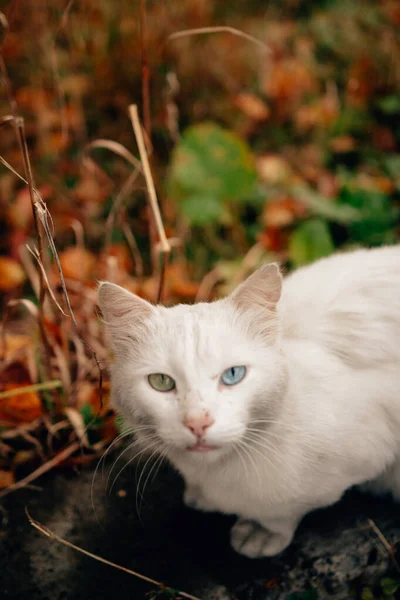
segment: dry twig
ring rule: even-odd
[[[93,559],[120,570],[161,588],[161,589],[175,591],[161,583],[149,577],[105,559],[67,541],[57,535],[47,527],[32,518],[27,508],[25,508],[25,512],[31,525],[41,533],[54,540],[87,556]],[[177,594],[189,600],[201,600],[197,597],[176,589]]]
[[[161,252],[163,256],[162,261],[157,299],[158,304],[162,299],[163,288],[166,266],[171,249],[167,238],[165,232],[158,204],[157,197],[146,150],[138,115],[137,105],[133,104],[129,106],[129,112],[139,151],[143,171],[146,181],[147,186],[149,203],[151,208],[160,242]]]
[[[226,26],[215,26],[213,27],[206,27],[190,29],[179,31],[172,34],[168,36],[167,40],[172,40],[195,35],[224,32],[229,33],[247,40],[258,46],[264,53],[270,53],[271,51],[265,43],[258,39],[242,31],[232,27]]]
[[[57,466],[81,447],[81,442],[74,442],[47,462],[43,464],[23,479],[9,486],[0,492],[0,498],[2,498],[13,492],[26,486],[39,477]]]
[[[370,526],[376,534],[383,545],[387,551],[397,571],[400,572],[400,566],[397,560],[392,546],[377,526],[373,520],[369,518],[367,521]]]

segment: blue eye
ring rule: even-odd
[[[246,374],[246,366],[234,366],[227,369],[222,373],[221,378],[221,382],[225,385],[229,386],[234,385],[238,383],[243,379]]]

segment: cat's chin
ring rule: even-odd
[[[180,462],[183,460],[199,462],[199,463],[214,462],[227,455],[230,451],[229,445],[219,446],[213,446],[204,444],[197,444],[191,447],[175,448],[169,451],[172,460],[176,459]]]
[[[191,452],[202,452],[200,453],[207,452],[211,452],[220,448],[217,446],[210,445],[205,443],[198,442],[195,445],[187,447],[186,449]]]

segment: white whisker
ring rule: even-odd
[[[152,442],[152,443],[142,449],[131,458],[126,463],[120,470],[115,477],[108,493],[110,495],[115,484],[118,478],[126,467],[134,461],[137,456],[139,456],[148,450],[153,447],[156,442]],[[107,480],[107,488],[110,477],[110,473]],[[138,442],[136,442],[136,443],[129,446],[128,449],[129,449]],[[116,461],[113,466],[114,469],[114,467],[116,463]],[[120,455],[118,459],[122,456]]]

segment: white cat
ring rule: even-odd
[[[297,271],[283,281],[276,263],[261,267],[228,297],[215,302],[171,307],[154,306],[114,284],[102,283],[99,292],[99,302],[110,333],[116,358],[112,370],[113,402],[129,424],[137,428],[137,436],[152,450],[165,454],[186,480],[185,502],[200,509],[236,514],[239,518],[231,531],[232,548],[249,557],[273,556],[288,546],[299,522],[308,511],[335,503],[351,485],[367,483],[377,491],[389,491],[400,498],[400,246],[338,254]]]

